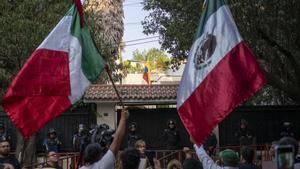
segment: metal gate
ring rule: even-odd
[[[219,128],[220,146],[233,145],[238,145],[238,138],[236,138],[235,133],[238,131],[239,127],[240,120],[243,119],[247,120],[250,128],[253,132],[256,139],[256,144],[262,144],[269,143],[280,138],[280,133],[283,128],[283,122],[288,121],[293,124],[293,130],[296,139],[300,139],[300,106],[250,106],[246,107],[240,107],[233,112],[220,124]]]
[[[180,146],[191,146],[191,143],[190,143],[188,134],[180,120],[178,115],[177,112],[176,108],[157,108],[153,109],[129,109],[130,114],[129,119],[127,125],[127,129],[130,122],[136,122],[138,127],[138,131],[139,133],[146,142],[147,146],[147,149],[152,150],[161,150],[166,149],[164,145],[164,141],[162,137],[164,131],[167,127],[167,122],[170,118],[171,119],[175,120],[176,124],[176,128],[178,129],[180,136]],[[123,141],[122,148],[126,147],[127,143],[127,137],[126,139],[127,133],[129,131],[126,131],[125,137]],[[120,118],[120,114],[118,112],[118,119]]]

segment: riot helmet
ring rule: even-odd
[[[2,123],[0,123],[0,131],[4,132],[5,130],[5,125]]]
[[[172,129],[176,127],[176,122],[172,119],[170,119],[169,121],[168,119],[167,126],[168,124],[168,128]]]
[[[129,126],[129,131],[132,132],[136,131],[137,127],[137,123],[135,122],[131,122]]]
[[[245,119],[241,119],[240,124],[240,128],[242,129],[246,129],[248,127],[248,123]]]
[[[53,138],[55,138],[57,133],[56,134],[56,130],[54,128],[50,128],[48,131],[48,137]]]

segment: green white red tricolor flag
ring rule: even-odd
[[[177,95],[177,110],[182,121],[189,133],[198,145],[201,145],[210,134],[215,126],[219,123],[236,107],[246,100],[261,88],[265,83],[265,77],[256,61],[255,57],[243,40],[239,33],[228,6],[223,0],[207,0],[204,9],[197,32],[195,40],[191,48]]]
[[[99,54],[94,44],[87,26],[84,22],[82,12],[82,5],[79,0],[75,0],[75,3],[35,51],[31,55],[13,81],[10,86],[2,101],[3,106],[5,111],[24,137],[27,138],[40,129],[50,120],[58,116],[81,98],[89,85],[98,78],[106,63]]]

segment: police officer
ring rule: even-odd
[[[287,121],[283,122],[283,129],[280,134],[280,138],[287,137],[295,137],[295,135],[293,131],[293,127],[291,122]]]
[[[73,150],[74,152],[78,152],[83,153],[85,147],[89,144],[90,140],[89,137],[89,133],[85,125],[83,124],[79,124],[78,127],[78,131],[77,133],[73,135],[73,142],[72,140],[73,146]]]
[[[3,140],[8,140],[6,141],[10,142],[11,145],[11,138],[10,134],[7,133],[5,126],[1,121],[0,124],[0,139]]]
[[[84,124],[79,124],[77,133],[73,135],[72,143],[73,147],[73,151],[75,152],[79,152],[79,156],[76,156],[76,159],[77,163],[75,168],[78,168],[82,166],[83,162],[83,155],[85,147],[90,143],[90,134],[88,130]]]
[[[169,120],[167,123],[167,127],[168,128],[164,129],[163,138],[164,141],[165,139],[166,149],[170,150],[174,150],[179,149],[180,139],[179,131],[176,128],[176,124],[174,120]]]
[[[61,143],[57,137],[57,134],[55,129],[54,128],[50,128],[47,135],[47,139],[46,137],[43,142],[43,146],[46,152],[55,151],[53,152],[58,152],[61,145]]]
[[[128,129],[127,147],[130,148],[134,148],[135,146],[136,141],[142,139],[141,135],[138,134],[137,129],[137,123],[133,122],[131,122]]]
[[[235,134],[235,135],[238,140],[240,145],[250,145],[255,143],[255,138],[253,133],[250,129],[248,125],[248,123],[245,119],[241,119],[240,123],[240,127],[238,131]]]

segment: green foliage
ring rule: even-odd
[[[266,0],[251,1],[245,0],[229,0],[229,4],[235,20],[243,37],[258,58],[263,69],[265,70],[269,85],[264,90],[261,95],[269,99],[269,103],[289,104],[295,102],[300,103],[300,50],[300,22],[299,18],[300,14],[300,1],[295,0],[285,1],[276,0],[272,1]],[[175,67],[179,65],[181,60],[185,59],[192,44],[198,22],[201,14],[202,0],[192,0],[188,2],[181,0],[170,1],[160,0],[144,0],[144,9],[150,11],[150,15],[145,18],[143,24],[145,34],[151,34],[158,33],[161,38],[162,49],[166,50],[173,56],[172,63]]]
[[[272,99],[272,102],[284,104],[290,104],[294,102],[299,103],[300,99],[300,46],[299,42],[300,34],[299,30],[300,22],[299,18],[300,14],[300,2],[296,0],[282,1],[277,0],[273,1],[261,0],[250,3],[247,1],[235,1],[231,0],[231,9],[240,31],[242,35],[259,60],[264,70],[265,70],[267,79],[270,86],[268,86],[264,89],[266,97],[269,96],[268,98],[276,97],[277,99]]]
[[[133,59],[134,61],[138,61],[139,65],[138,63],[135,67],[131,67],[130,72],[143,72],[144,67],[142,66],[147,64],[150,68],[151,72],[161,72],[165,71],[168,67],[170,63],[170,58],[162,51],[158,49],[154,48],[153,48],[146,51],[140,52],[139,50],[135,50],[133,53]]]
[[[162,49],[166,51],[171,54],[174,58],[180,60],[187,56],[188,51],[191,46],[201,13],[202,5],[202,1],[198,0],[189,0],[188,2],[184,0],[167,1],[165,0],[144,0],[144,9],[152,12],[146,17],[142,23],[144,28],[144,33],[148,35],[149,34],[159,33],[161,41]]]
[[[53,28],[61,18],[67,11],[72,1],[70,0],[2,0],[0,4],[0,26],[0,72],[1,88],[0,95],[6,89],[12,79],[21,68],[24,63],[30,55],[38,46],[47,35]]]

